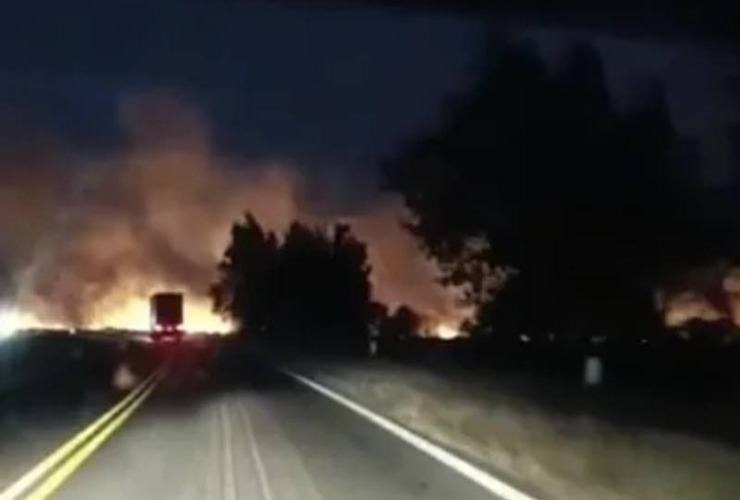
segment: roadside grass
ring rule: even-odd
[[[561,500],[725,500],[740,498],[740,450],[710,440],[648,427],[621,426],[584,414],[559,414],[545,409],[530,399],[517,395],[516,382],[462,373],[445,373],[444,377],[432,371],[385,362],[370,362],[363,364],[303,362],[295,367],[326,385],[418,432],[533,491],[545,492],[544,499]]]

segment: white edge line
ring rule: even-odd
[[[389,432],[472,481],[491,493],[499,496],[504,500],[537,500],[537,499],[519,490],[426,439],[411,431],[318,383],[289,369],[281,368],[282,372],[304,385],[318,392]]]

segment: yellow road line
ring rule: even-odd
[[[0,500],[16,500],[36,482],[47,474],[77,448],[109,422],[114,416],[146,390],[148,385],[153,383],[161,374],[161,370],[149,376],[123,399],[86,428],[82,430],[16,481],[0,494]]]
[[[145,391],[118,415],[105,427],[82,446],[49,476],[32,492],[23,500],[45,500],[50,496],[83,465],[86,460],[127,420],[155,389],[160,379],[158,379],[148,386]]]

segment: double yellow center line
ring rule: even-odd
[[[42,500],[49,497],[115,432],[152,393],[163,376],[163,369],[153,373],[118,403],[101,416],[62,445],[12,484],[0,494],[0,500]]]

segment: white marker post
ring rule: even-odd
[[[593,387],[601,385],[603,377],[603,364],[601,358],[594,355],[585,357],[584,370],[584,382],[586,386]]]
[[[371,325],[369,329],[368,342],[368,351],[369,357],[377,357],[379,348],[379,330],[375,325]]]

